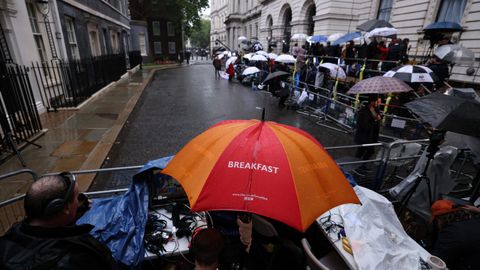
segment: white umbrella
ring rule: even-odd
[[[334,78],[343,79],[341,80],[346,79],[346,74],[344,70],[339,66],[335,64],[331,63],[323,63],[318,66],[324,67],[330,71],[330,77]]]
[[[332,35],[328,36],[327,41],[332,42],[333,42],[340,38],[344,36],[344,34],[340,33],[333,33],[335,34],[330,34]]]
[[[251,53],[247,53],[249,54],[246,54],[242,57],[248,60],[251,60],[251,57],[254,55]]]
[[[248,39],[244,36],[242,36],[238,37],[238,39],[239,41],[246,40]]]
[[[227,69],[228,67],[231,63],[234,63],[237,59],[237,57],[230,57],[230,58],[226,60],[225,65]]]
[[[225,56],[224,55],[223,53],[219,54],[218,54],[217,58],[220,59],[221,59]]]
[[[268,53],[262,50],[258,51],[255,53],[258,55],[262,55],[266,57],[268,57]]]
[[[259,69],[255,67],[249,67],[245,69],[242,73],[242,75],[246,76],[254,74],[260,72],[260,69]]]
[[[448,45],[443,45],[439,47],[435,50],[434,55],[442,60],[458,64],[473,64],[475,56],[471,50],[460,45],[454,44],[446,44]]]
[[[365,34],[365,38],[378,37],[387,37],[395,35],[397,35],[398,31],[394,28],[384,27],[382,28],[376,28],[369,32]]]
[[[273,53],[269,53],[268,56],[269,59],[275,59],[279,56],[277,54]]]
[[[308,35],[301,33],[296,33],[298,34],[294,34],[291,38],[291,40],[306,40],[308,37]]]
[[[287,54],[283,54],[281,55],[276,58],[275,59],[276,62],[285,63],[289,64],[290,63],[295,63],[296,61],[296,59],[291,55]]]
[[[250,61],[268,61],[268,60],[265,56],[261,55],[255,55],[251,57]]]
[[[229,51],[224,51],[223,54],[229,56],[227,57],[231,57],[231,52]]]

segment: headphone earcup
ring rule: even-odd
[[[65,201],[66,200],[57,198],[57,199],[52,200],[46,207],[45,210],[45,215],[48,216],[52,216],[58,213],[62,210],[65,205]]]

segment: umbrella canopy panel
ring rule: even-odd
[[[361,81],[354,85],[346,94],[382,94],[404,92],[412,91],[411,87],[401,80],[396,78],[379,76],[374,76],[376,77],[369,78]]]
[[[424,121],[428,123],[434,128],[441,129],[475,137],[480,137],[480,103],[475,101],[447,95],[440,93],[434,93],[405,104],[405,106],[420,117]]]
[[[374,19],[365,22],[357,26],[356,29],[363,31],[368,32],[376,28],[381,28],[386,27],[393,28],[393,25],[392,25],[388,22],[384,20],[380,20]]]
[[[259,55],[255,55],[250,58],[250,61],[268,61],[268,60],[265,56],[258,54]]]
[[[301,130],[269,121],[265,122],[257,120],[239,120],[235,121],[224,121],[212,127],[189,142],[170,162],[163,172],[177,179],[185,190],[193,211],[212,210],[222,210],[245,211],[265,216],[282,222],[300,231],[304,231],[322,214],[335,206],[347,203],[360,203],[354,191],[335,162],[317,141],[310,135]]]
[[[327,41],[332,42],[334,42],[335,41],[345,35],[341,33],[334,33],[335,34],[331,34],[329,37],[328,35]]]
[[[290,74],[290,73],[282,71],[275,71],[277,72],[269,73],[268,75],[264,80],[262,83],[264,84],[268,82],[269,82],[269,81],[281,76],[289,76]]]
[[[310,43],[315,43],[326,42],[328,38],[327,36],[319,35],[313,35],[315,36],[311,36],[307,37],[306,41]]]
[[[341,37],[332,43],[331,45],[339,45],[343,43],[344,43],[357,39],[361,37],[361,33],[359,32],[351,32],[353,33],[348,33],[345,35]]]
[[[365,38],[380,37],[392,37],[398,34],[398,30],[394,28],[385,27],[383,28],[376,28],[372,30],[365,34]]]
[[[291,64],[296,62],[296,59],[291,55],[287,54],[284,54],[280,55],[276,58],[275,59],[276,62]]]
[[[226,68],[228,68],[229,65],[235,63],[235,62],[237,59],[238,58],[234,56],[229,58],[228,58],[225,63]]]
[[[439,80],[433,71],[429,68],[424,66],[416,65],[406,65],[404,66],[398,67],[394,69],[389,71],[382,76],[387,77],[394,77],[399,79],[407,83],[433,83]]]
[[[254,74],[259,72],[260,70],[258,68],[254,67],[249,67],[245,69],[242,73],[242,75],[246,76]]]
[[[306,40],[308,37],[308,35],[301,33],[296,33],[298,34],[294,34],[291,38],[291,40]]]
[[[452,32],[458,32],[463,31],[463,27],[459,24],[455,22],[451,22],[441,21],[442,22],[437,22],[430,24],[423,29],[425,31],[433,31]]]
[[[330,77],[335,78],[342,79],[342,80],[347,78],[345,71],[339,66],[335,64],[331,63],[323,63],[318,66],[328,69],[330,73]]]

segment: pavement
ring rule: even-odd
[[[55,172],[97,169],[101,167],[116,138],[144,90],[157,70],[180,67],[176,65],[148,67],[129,74],[118,81],[103,89],[83,104],[75,109],[60,110],[56,112],[44,113],[40,116],[44,130],[34,142],[42,146],[41,148],[30,145],[21,150],[21,154],[28,168],[40,175]],[[25,193],[32,181],[32,177],[24,175],[9,178],[2,181],[0,187],[0,201]],[[16,156],[12,156],[0,165],[0,175],[24,168]],[[88,190],[94,178],[94,174],[78,175],[77,180],[81,191]]]

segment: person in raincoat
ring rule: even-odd
[[[235,73],[234,67],[233,63],[230,63],[226,71],[226,72],[229,76],[229,81],[232,81],[233,78]]]
[[[356,144],[364,144],[375,143],[378,141],[380,125],[382,117],[379,111],[379,99],[377,95],[369,95],[368,103],[360,109],[357,115],[356,130],[354,140]],[[359,147],[356,152],[355,157],[362,160],[369,160],[374,153],[374,147],[371,146],[367,147]],[[367,169],[364,165],[359,168],[360,171]]]

